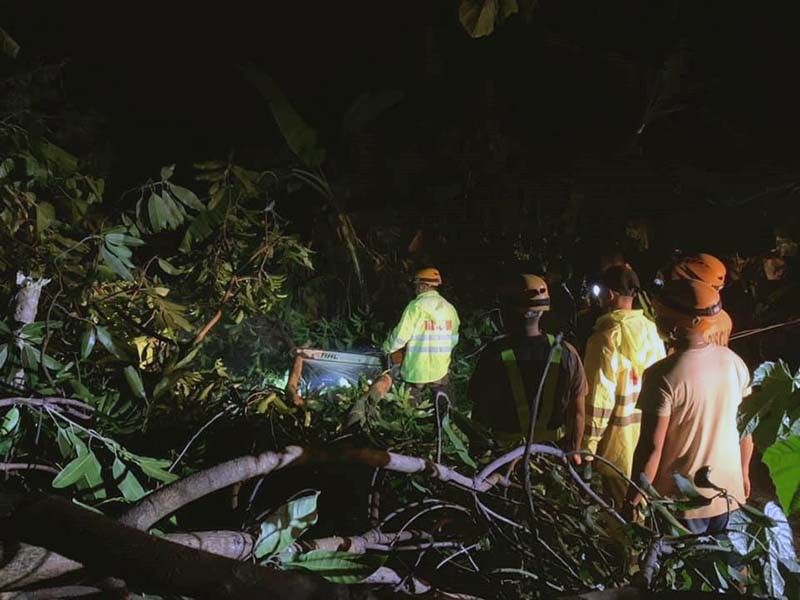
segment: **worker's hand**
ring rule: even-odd
[[[743,473],[744,495],[744,499],[747,500],[749,499],[751,491],[751,483],[749,473]]]
[[[640,493],[635,493],[633,496],[629,495],[623,502],[620,513],[622,517],[631,522],[632,522],[636,519],[638,512],[638,508],[643,504],[644,498]]]
[[[577,467],[581,465],[583,461],[583,458],[581,454],[574,453],[576,454],[570,454],[569,458],[573,465]]]

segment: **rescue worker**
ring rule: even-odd
[[[712,287],[692,278],[669,281],[655,304],[659,329],[675,342],[676,352],[651,366],[645,374],[639,401],[643,414],[641,437],[635,452],[633,481],[638,483],[642,474],[662,496],[681,496],[673,476],[675,472],[692,480],[707,467],[706,478],[718,488],[727,490],[730,500],[713,489],[699,488],[701,495],[714,498],[708,504],[687,510],[680,516],[691,533],[716,534],[726,529],[730,512],[749,497],[749,465],[753,450],[752,435],[740,439],[737,423],[738,406],[750,392],[750,373],[742,359],[728,348],[711,343],[706,339],[704,321],[715,318],[721,309],[719,294]],[[626,500],[629,512],[644,499],[631,487]]]
[[[410,386],[414,397],[418,398],[423,389],[430,388],[435,392],[442,391],[446,393],[449,380],[448,375],[452,352],[459,339],[458,333],[460,322],[455,308],[438,293],[437,288],[443,283],[438,269],[428,267],[417,272],[414,279],[416,297],[406,307],[399,322],[383,345],[383,351],[390,355],[402,353],[402,363],[399,370],[401,379]]]
[[[584,424],[584,400],[587,390],[586,378],[580,358],[573,346],[566,342],[557,345],[554,336],[544,334],[539,327],[541,316],[550,309],[550,299],[546,282],[538,275],[524,274],[512,278],[501,287],[501,314],[506,335],[490,343],[481,353],[468,387],[468,395],[473,408],[472,419],[490,429],[497,440],[505,444],[521,443],[526,439],[530,425],[530,412],[546,366],[550,362],[538,407],[534,438],[535,442],[558,442],[567,450],[578,450]]]
[[[588,393],[586,401],[586,427],[581,448],[611,463],[626,476],[630,476],[634,451],[638,439],[641,415],[636,406],[643,373],[648,367],[665,356],[665,349],[654,323],[645,316],[642,310],[631,308],[640,286],[638,277],[632,269],[624,265],[615,265],[603,272],[600,297],[606,312],[597,322],[587,345],[584,362],[588,384]],[[604,487],[609,496],[620,506],[627,490],[627,484],[612,468],[600,461],[593,461],[603,478]]]
[[[670,279],[686,279],[700,281],[712,287],[718,292],[723,288],[727,272],[724,263],[710,254],[701,253],[682,257],[673,267],[670,274]],[[702,325],[704,338],[710,343],[727,347],[732,330],[732,321],[726,310],[721,310],[711,317],[702,320]]]

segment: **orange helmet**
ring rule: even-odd
[[[724,286],[726,274],[726,267],[720,260],[709,254],[702,253],[683,257],[673,268],[671,272],[671,279],[687,279],[698,280],[719,290]]]
[[[694,279],[679,278],[669,281],[665,284],[661,293],[654,302],[657,320],[665,321],[681,329],[689,331],[703,331],[706,327],[706,321],[712,319],[722,311],[719,292],[711,286]]]
[[[531,274],[521,274],[512,278],[501,286],[500,292],[506,301],[522,312],[544,312],[550,310],[550,298],[547,283],[542,277]]]
[[[414,278],[414,283],[423,283],[435,287],[442,285],[442,279],[438,269],[430,267],[421,269],[417,272]]]

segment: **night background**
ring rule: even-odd
[[[799,54],[790,3],[773,3],[767,11],[729,2],[542,2],[528,24],[517,14],[486,39],[470,39],[458,22],[456,7],[447,2],[412,2],[391,8],[375,2],[199,5],[148,3],[126,6],[95,2],[71,4],[30,1],[5,4],[3,21],[23,47],[21,70],[32,64],[65,63],[59,90],[68,107],[101,116],[100,138],[83,141],[102,145],[110,172],[109,189],[121,193],[164,164],[177,163],[180,173],[193,162],[234,152],[239,159],[268,163],[282,160],[286,149],[262,97],[235,67],[252,61],[272,77],[329,149],[328,176],[346,191],[347,210],[368,213],[381,224],[442,219],[471,226],[485,225],[483,211],[495,212],[491,226],[519,227],[519,205],[555,215],[568,206],[570,193],[581,195],[581,225],[584,241],[602,245],[623,240],[625,218],[647,217],[655,222],[654,244],[662,252],[671,248],[764,251],[772,242],[768,213],[790,211],[797,168],[798,88],[791,84],[790,66]],[[358,134],[342,140],[342,121],[348,109],[362,93],[398,90],[403,99]],[[661,112],[638,134],[659,77],[667,69],[654,104]],[[524,214],[525,227],[535,227],[535,215]]]
[[[777,498],[793,524],[800,513],[800,477],[782,481],[759,462],[765,450],[786,443],[785,472],[800,473],[800,378],[798,246],[800,239],[800,87],[793,82],[800,50],[795,3],[656,0],[441,0],[313,2],[63,2],[20,0],[0,4],[0,303],[6,308],[0,332],[0,409],[16,398],[65,397],[105,417],[81,428],[66,420],[77,414],[21,405],[15,420],[0,412],[1,493],[52,493],[53,473],[65,484],[56,493],[99,508],[117,520],[152,489],[233,458],[286,447],[388,449],[434,461],[475,474],[490,460],[473,449],[466,389],[480,351],[499,333],[497,282],[509,273],[540,273],[550,286],[553,307],[542,324],[583,350],[599,310],[590,293],[605,260],[619,255],[635,269],[648,293],[679,253],[709,252],[728,267],[722,301],[741,337],[730,342],[762,386],[753,396],[767,408],[750,417],[756,435],[755,504],[761,509]],[[336,535],[357,536],[376,524],[366,518],[376,489],[384,493],[382,514],[435,502],[471,504],[447,518],[427,515],[416,523],[452,545],[397,557],[392,540],[374,542],[400,577],[395,591],[431,584],[423,598],[452,598],[446,590],[475,593],[478,598],[544,598],[637,583],[617,546],[645,554],[661,533],[612,531],[582,496],[581,482],[548,477],[556,460],[540,456],[543,515],[535,544],[515,530],[484,529],[483,513],[451,488],[420,475],[371,479],[385,465],[369,453],[334,459],[322,450],[298,468],[203,492],[172,521],[146,523],[172,535],[213,529],[245,536],[246,556],[264,539],[264,515],[310,489],[320,489],[319,511],[291,521],[304,540]],[[451,372],[454,399],[445,422],[394,388],[385,404],[374,404],[364,376],[342,389],[308,388],[304,404],[286,391],[300,347],[374,355],[411,298],[414,271],[433,264],[443,275],[442,294],[457,307],[463,325]],[[171,589],[168,550],[141,566],[135,539],[122,537],[108,557],[82,553],[74,560],[99,565],[96,571],[61,572],[54,584],[99,586],[92,597],[109,597],[109,573],[163,597],[257,597],[222,593],[211,584],[227,580],[230,566],[200,562],[173,578],[194,583]],[[698,564],[699,579],[676,558],[667,562],[649,592],[736,591],[790,598],[800,590],[795,557],[746,588],[733,574],[715,590],[703,579],[722,563]],[[88,535],[89,524],[71,527],[68,515],[46,532],[0,537],[0,596],[18,576],[16,562],[4,559],[2,543],[22,541],[73,557],[69,539]],[[17,271],[50,279],[22,341],[13,326]],[[493,509],[524,521],[520,482],[515,500],[492,495]],[[22,587],[53,587],[49,576],[25,574]],[[522,570],[528,578],[499,582],[491,573]],[[340,383],[339,371],[319,369],[319,381]],[[99,532],[85,546],[104,547],[111,531]],[[773,563],[750,548],[759,573]],[[443,569],[436,565],[452,551],[464,552]],[[68,471],[88,451],[94,463]],[[569,564],[540,549],[546,540]],[[788,581],[776,594],[774,571]]]

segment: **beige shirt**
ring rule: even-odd
[[[670,418],[661,459],[653,485],[660,494],[672,497],[681,496],[671,474],[676,472],[692,480],[697,470],[704,466],[711,467],[709,478],[712,483],[726,490],[735,499],[744,501],[743,478],[741,464],[740,442],[737,424],[737,412],[742,399],[750,393],[750,378],[748,369],[740,357],[726,347],[710,345],[702,348],[680,351],[654,364],[645,373],[639,404],[644,412]],[[724,514],[728,509],[725,498],[717,498],[710,505],[686,511],[685,518],[706,518]],[[710,497],[716,494],[714,490],[700,489],[701,494]],[[731,510],[739,505],[733,500]]]

